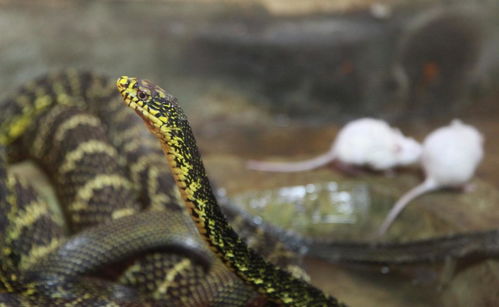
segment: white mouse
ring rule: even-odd
[[[453,120],[450,125],[436,129],[425,138],[422,148],[421,164],[426,176],[425,181],[408,192],[399,199],[390,211],[379,230],[377,235],[382,236],[392,224],[398,215],[407,205],[412,200],[421,195],[430,191],[446,187],[464,187],[473,176],[483,156],[483,138],[480,132],[475,128],[469,125],[464,124],[459,120]]]
[[[421,154],[421,146],[418,142],[411,138],[405,137],[399,130],[389,126],[385,121],[369,118],[362,118],[350,122],[341,129],[331,147],[330,151],[311,159],[297,162],[266,162],[250,160],[247,164],[247,167],[254,170],[280,172],[296,172],[310,170],[320,167],[335,160],[343,164],[357,166],[366,166],[376,170],[388,170],[396,166],[412,164],[418,162]]]

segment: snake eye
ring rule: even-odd
[[[142,100],[146,99],[147,95],[146,93],[140,90],[138,90],[137,93],[137,97]]]

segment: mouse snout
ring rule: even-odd
[[[420,143],[415,140],[411,138],[405,138],[405,137],[401,140],[401,144],[399,154],[399,164],[404,165],[414,164],[420,161],[422,151],[422,147]]]

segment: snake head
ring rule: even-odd
[[[183,126],[187,119],[183,111],[177,103],[177,99],[158,86],[147,80],[139,79],[126,76],[122,76],[117,81],[117,87],[123,98],[124,102],[140,116],[153,131],[158,132],[162,130],[167,130],[178,129]]]

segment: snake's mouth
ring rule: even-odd
[[[135,112],[144,122],[151,131],[155,131],[158,130],[157,126],[155,125],[154,124],[147,114],[149,114],[146,112],[140,107],[135,104],[135,106],[132,106],[131,103],[128,103],[128,106],[132,108]]]
[[[150,129],[153,131],[158,130],[157,125],[155,125],[154,120],[158,120],[146,111],[144,107],[133,101],[133,99],[128,98],[128,101],[126,97],[125,98],[126,93],[122,94],[124,101],[127,105],[129,107],[141,118],[148,127]]]

